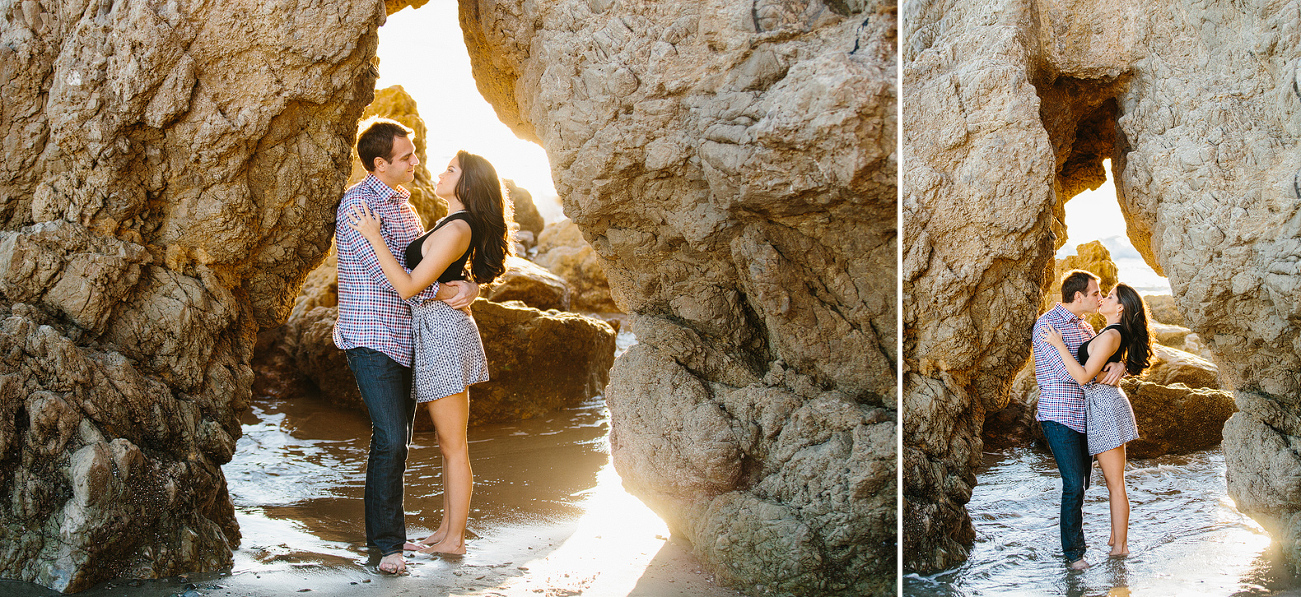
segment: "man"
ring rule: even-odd
[[[357,153],[369,175],[345,193],[336,213],[339,313],[333,336],[336,345],[344,350],[373,424],[364,497],[366,538],[373,562],[378,555],[380,571],[397,574],[407,571],[401,550],[406,538],[403,504],[403,477],[416,406],[412,390],[412,337],[410,308],[386,279],[371,244],[347,223],[355,208],[365,203],[382,223],[382,234],[391,253],[401,261],[408,244],[422,233],[419,217],[407,202],[411,194],[401,185],[412,183],[418,163],[411,130],[392,120],[377,120],[358,137]],[[434,284],[409,300],[418,302],[443,299],[456,309],[466,306],[478,295],[478,285],[471,282],[450,282],[444,285]]]
[[[1082,526],[1082,511],[1084,492],[1088,485],[1092,466],[1092,458],[1088,451],[1086,431],[1086,404],[1083,390],[1066,369],[1058,350],[1042,338],[1046,325],[1056,328],[1072,353],[1077,352],[1080,345],[1095,336],[1092,326],[1082,319],[1083,315],[1096,312],[1102,300],[1097,276],[1087,271],[1073,270],[1064,275],[1061,284],[1062,302],[1037,319],[1032,334],[1032,342],[1036,381],[1040,391],[1036,417],[1040,422],[1046,440],[1055,458],[1062,480],[1062,496],[1059,525],[1063,552],[1072,570],[1082,570],[1090,566],[1084,558],[1086,548]],[[1112,363],[1104,368],[1103,384],[1117,385],[1125,372],[1123,363]]]

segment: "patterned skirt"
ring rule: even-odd
[[[462,392],[470,385],[488,380],[487,360],[476,323],[470,316],[449,306],[445,302],[431,300],[412,308],[413,340],[415,350],[413,391],[418,402],[427,402]]]
[[[1118,387],[1100,383],[1091,383],[1083,387],[1086,400],[1087,424],[1087,441],[1090,454],[1096,455],[1140,438],[1131,404],[1124,392]]]

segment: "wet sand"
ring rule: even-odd
[[[364,542],[362,497],[369,422],[365,415],[310,399],[253,401],[234,460],[224,467],[243,536],[232,571],[151,581],[114,580],[82,593],[91,597],[339,595],[571,596],[575,595],[733,597],[741,594],[717,585],[692,556],[685,541],[671,538],[665,524],[638,500],[624,491],[609,460],[609,417],[600,398],[544,419],[470,429],[471,457],[476,479],[466,556],[437,558],[417,555],[408,558],[409,574],[396,577],[380,573],[368,562]],[[406,503],[408,536],[422,538],[438,523],[441,500],[441,469],[433,432],[417,433],[408,460]],[[28,583],[0,582],[0,597],[58,594]]]

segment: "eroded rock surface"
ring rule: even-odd
[[[723,581],[762,593],[892,594],[895,589],[894,423],[895,415],[895,8],[893,2],[788,0],[628,3],[605,0],[493,0],[462,4],[461,18],[479,89],[520,137],[537,140],[546,148],[565,211],[600,258],[619,307],[629,313],[639,343],[618,359],[607,394],[612,415],[611,452],[626,486],[658,511]]]
[[[1180,454],[1214,447],[1222,442],[1225,423],[1237,410],[1232,393],[1212,388],[1191,388],[1181,383],[1166,385],[1135,378],[1125,378],[1120,386],[1131,402],[1141,438],[1126,445],[1127,455],[1135,459],[1152,458],[1166,454]]]
[[[904,301],[905,549],[907,570],[936,571],[961,563],[975,534],[965,510],[981,448],[978,432],[986,412],[998,407],[1029,352],[1029,328],[1048,283],[1052,253],[1062,240],[1062,203],[1081,189],[1096,187],[1105,175],[1100,161],[1109,156],[1130,238],[1150,266],[1169,278],[1182,322],[1212,348],[1222,383],[1234,388],[1239,410],[1224,429],[1229,491],[1239,508],[1271,530],[1291,562],[1301,561],[1301,493],[1295,485],[1301,457],[1286,447],[1301,441],[1301,421],[1294,414],[1301,397],[1301,224],[1295,140],[1301,126],[1296,64],[1301,54],[1301,17],[1292,5],[1259,6],[1246,11],[1220,4],[1189,5],[1178,2],[1087,4],[1063,1],[1006,0],[997,2],[914,2],[905,5],[904,57]]]
[[[616,312],[621,310],[612,295],[602,260],[584,238],[580,229],[572,220],[565,219],[546,226],[538,238],[537,253],[533,261],[564,279],[573,290],[573,303],[575,309],[598,312]]]
[[[241,431],[237,416],[249,396],[252,374],[248,364],[258,330],[284,321],[304,276],[328,251],[335,201],[342,192],[354,122],[372,95],[374,76],[370,62],[384,14],[380,4],[153,2],[72,2],[11,2],[0,4],[0,131],[6,159],[0,162],[0,348],[6,356],[0,369],[0,575],[73,592],[118,575],[152,577],[226,568],[240,537],[220,466],[229,460]]]
[[[517,300],[531,307],[542,310],[554,309],[568,312],[571,302],[571,289],[565,280],[545,269],[523,258],[511,256],[507,258],[505,272],[494,283],[480,287],[480,296],[495,302],[502,302]]]

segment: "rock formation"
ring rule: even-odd
[[[511,256],[506,259],[507,270],[490,285],[481,286],[480,296],[495,302],[518,300],[533,308],[543,310],[554,309],[568,312],[571,302],[571,291],[567,282],[549,271],[523,258]]]
[[[892,2],[783,0],[635,3],[610,0],[489,0],[461,4],[461,20],[479,89],[518,136],[539,141],[547,151],[564,208],[602,261],[619,306],[628,313],[639,343],[617,360],[606,396],[612,415],[612,456],[626,486],[664,517],[720,579],[758,593],[893,594],[895,590],[895,213],[895,8]]]
[[[1222,382],[1234,389],[1238,409],[1223,429],[1229,490],[1237,505],[1271,531],[1291,563],[1301,561],[1301,457],[1289,447],[1301,440],[1301,421],[1294,413],[1301,396],[1301,211],[1296,149],[1289,142],[1301,129],[1296,63],[1301,56],[1301,18],[1293,5],[1235,6],[1168,2],[1087,4],[1052,0],[1004,0],[993,2],[952,1],[907,3],[904,16],[904,290],[904,549],[906,570],[937,571],[961,563],[975,535],[964,506],[970,496],[981,449],[979,433],[985,414],[1001,405],[1013,376],[1027,362],[1030,325],[1049,283],[1052,254],[1064,237],[1062,204],[1082,188],[1098,186],[1104,176],[1102,160],[1109,157],[1131,241],[1150,266],[1170,280],[1176,305],[1190,328],[1212,347]]]
[[[532,248],[536,243],[545,226],[545,222],[534,202],[531,194],[528,190],[518,186],[513,180],[503,179],[503,187],[507,190],[506,195],[513,208],[513,219],[520,229],[515,232],[518,240],[522,233],[527,233],[526,237],[532,237],[530,241],[521,243],[527,248]]]
[[[573,290],[573,307],[578,310],[608,313],[622,311],[613,297],[602,260],[584,238],[580,229],[572,220],[566,219],[546,226],[538,238],[537,253],[533,261],[566,280]]]
[[[354,123],[373,93],[376,32],[385,15],[377,3],[247,5],[240,3],[71,0],[67,2],[7,2],[0,9],[0,123],[5,159],[0,167],[0,347],[7,356],[0,369],[0,576],[73,592],[118,575],[152,577],[227,567],[240,537],[220,466],[232,456],[252,378],[248,363],[259,328],[275,326],[287,316],[304,276],[328,251],[335,202],[343,189]]]
[[[1135,378],[1127,378],[1122,381],[1121,388],[1131,400],[1141,438],[1126,445],[1127,456],[1136,459],[1152,458],[1166,454],[1179,454],[1210,448],[1220,444],[1225,423],[1237,410],[1231,392],[1210,388],[1191,388],[1181,383],[1164,385]]]

